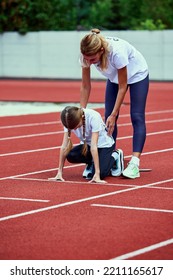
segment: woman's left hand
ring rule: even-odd
[[[114,130],[115,125],[116,121],[116,117],[112,115],[111,115],[107,118],[106,125],[109,137],[110,136],[111,136]]]

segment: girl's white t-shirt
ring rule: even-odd
[[[112,136],[108,136],[106,129],[106,126],[102,119],[101,114],[96,111],[92,109],[83,109],[85,116],[85,132],[86,142],[90,147],[91,145],[91,141],[92,133],[95,132],[99,132],[98,143],[98,148],[102,148],[111,147],[115,142]],[[82,144],[84,140],[83,137],[83,125],[75,130],[72,130],[72,131],[79,139]],[[66,127],[64,127],[64,131],[66,132],[68,131]]]

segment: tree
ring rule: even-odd
[[[161,29],[173,29],[173,0],[129,0],[131,1],[123,0],[62,0],[1,0],[0,5],[0,32],[11,31],[17,31],[23,34],[30,31],[37,31],[44,30],[42,31],[57,30],[87,30],[93,27],[97,27],[104,30],[126,30],[133,29],[131,30],[142,29],[154,30]]]

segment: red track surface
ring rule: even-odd
[[[0,158],[1,162],[0,177],[0,260],[6,260],[40,259],[71,260],[134,259],[146,260],[173,259],[173,166],[172,162],[173,150],[172,144],[173,122],[173,83],[151,83],[146,115],[148,136],[141,160],[141,168],[151,168],[152,172],[142,172],[140,178],[135,180],[126,179],[122,177],[116,178],[108,177],[106,185],[96,184],[89,184],[81,175],[85,165],[73,165],[66,163],[64,174],[65,182],[52,182],[47,179],[54,176],[57,170],[59,150],[63,134],[62,127],[59,120],[59,113],[5,117],[0,117]],[[0,100],[31,100],[35,101],[78,102],[80,82],[7,81],[0,81],[1,90],[0,95]],[[131,155],[131,137],[132,133],[129,116],[129,98],[127,93],[125,104],[122,108],[119,120],[119,130],[117,148],[123,148],[126,163]],[[90,102],[104,102],[104,82],[94,82],[93,90]],[[100,109],[102,116],[105,109]],[[77,143],[75,137],[73,143]]]

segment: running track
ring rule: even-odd
[[[59,151],[63,134],[63,130],[60,121],[60,116],[59,112],[35,115],[0,117],[0,159],[1,163],[0,176],[0,260],[7,260],[109,260],[114,259],[151,260],[173,260],[173,151],[173,83],[151,83],[146,112],[147,130],[147,139],[141,160],[141,168],[151,168],[152,172],[142,172],[140,178],[135,180],[126,179],[122,177],[116,178],[109,177],[105,185],[95,183],[91,184],[81,177],[84,168],[83,164],[73,165],[66,163],[64,174],[65,182],[56,182],[48,181],[48,177],[54,177],[57,171]],[[6,100],[78,102],[79,82],[25,81],[15,81],[1,80],[0,85],[0,100]],[[126,164],[131,155],[131,137],[132,133],[129,116],[129,100],[127,95],[119,119],[119,135],[116,147],[124,150]],[[104,102],[104,82],[94,82],[91,102]],[[99,113],[104,114],[104,109],[98,109]],[[72,140],[77,143],[76,137]]]

